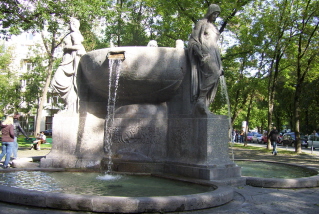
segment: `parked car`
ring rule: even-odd
[[[248,134],[247,132],[246,141],[252,141],[252,139],[255,133],[256,134],[258,133],[250,132]]]
[[[268,135],[267,134],[263,134],[261,141],[261,143],[267,144],[268,140]],[[283,137],[279,136],[277,142],[277,144],[281,144],[281,140],[282,138]]]
[[[267,134],[263,134],[262,138],[261,139],[261,143],[262,143],[266,144],[268,140]]]
[[[308,145],[309,147],[318,148],[319,150],[319,137],[312,135],[311,135],[307,138],[308,140]]]
[[[42,133],[43,131],[44,135],[48,136],[52,136],[52,129],[48,129],[48,130],[41,131],[40,133]]]
[[[296,140],[295,133],[293,132],[289,132],[291,133],[287,133],[283,134],[281,144],[282,142],[282,146],[286,146],[286,145],[294,147],[296,142]],[[303,138],[301,138],[301,146],[307,148],[308,148],[308,145],[307,140],[306,140]]]
[[[261,134],[255,134],[252,138],[252,142],[255,143],[261,143],[262,141],[262,139],[263,135]]]

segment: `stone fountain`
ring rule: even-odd
[[[118,47],[96,50],[85,54],[81,59],[77,76],[77,85],[79,101],[78,112],[63,111],[55,115],[53,125],[53,137],[54,143],[51,151],[46,158],[41,160],[41,167],[106,169],[109,162],[104,138],[107,133],[112,143],[112,171],[119,172],[164,173],[208,180],[227,181],[232,182],[240,179],[240,168],[229,158],[228,149],[229,139],[228,135],[229,125],[227,117],[213,114],[207,115],[194,114],[194,104],[191,100],[190,92],[191,84],[190,63],[185,49],[181,48],[151,47]],[[117,59],[122,61],[114,113],[111,123],[105,124],[107,112],[109,90],[116,90],[112,88],[109,89],[110,59]]]
[[[204,88],[210,86],[210,93],[217,90],[218,79],[221,74],[221,66],[209,76],[205,83],[204,77],[194,74],[196,57],[192,56],[191,50],[195,49],[197,39],[195,27],[191,37],[189,49],[185,49],[182,40],[176,41],[176,47],[159,47],[152,45],[141,47],[116,47],[97,50],[84,54],[81,58],[71,81],[73,85],[72,93],[77,97],[66,98],[69,108],[55,115],[53,121],[53,143],[51,152],[41,162],[41,167],[70,168],[88,168],[98,170],[110,169],[115,172],[166,174],[219,182],[223,184],[242,184],[241,172],[239,167],[229,158],[228,148],[229,136],[229,125],[227,116],[211,114],[205,105],[199,101],[209,92]],[[215,62],[207,60],[207,55],[220,62],[220,57],[217,52],[208,50],[208,53],[198,53],[203,56],[205,79],[206,69],[216,69],[210,64]],[[209,9],[205,21],[213,31],[208,33],[219,35],[209,21],[218,15],[220,10],[218,6],[212,5]],[[194,92],[199,89],[198,96],[194,98]],[[199,81],[204,82],[201,86]]]
[[[157,191],[143,197],[98,196],[93,192],[88,195],[82,194],[50,193],[20,188],[1,186],[0,201],[57,209],[118,213],[167,212],[203,209],[222,205],[232,200],[234,196],[234,190],[229,185],[245,185],[245,178],[241,178],[241,169],[229,158],[228,143],[230,139],[228,134],[230,129],[227,116],[216,115],[210,112],[209,105],[214,99],[222,72],[221,60],[217,43],[219,32],[213,23],[220,12],[218,5],[211,5],[203,19],[198,22],[194,28],[186,50],[181,40],[176,40],[176,47],[158,47],[156,41],[150,41],[149,45],[144,47],[114,47],[97,50],[86,53],[82,43],[84,39],[79,30],[80,22],[72,17],[70,21],[70,32],[64,39],[64,53],[62,61],[55,73],[51,83],[66,103],[66,109],[55,115],[53,121],[53,142],[51,151],[46,157],[41,159],[41,171],[85,172],[89,171],[106,172],[111,178],[113,173],[123,174],[150,174],[175,180],[203,185],[210,187],[197,194],[188,193],[175,195],[161,196]],[[128,191],[124,186],[114,185],[122,192]],[[103,187],[109,188],[108,183],[102,182]],[[182,183],[178,187],[185,187],[188,183]],[[139,191],[146,192],[142,187]]]

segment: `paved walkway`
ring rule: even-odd
[[[234,200],[223,206],[209,209],[185,212],[174,212],[174,214],[207,214],[216,213],[239,214],[259,214],[263,213],[268,214],[286,213],[303,214],[315,214],[319,213],[319,188],[291,189],[275,189],[246,186],[235,187],[235,195]],[[271,152],[263,153],[259,151],[233,147],[233,151],[235,159],[249,159],[269,161],[275,161],[315,167],[319,168],[319,155],[316,153],[311,154],[311,151],[304,150],[307,154],[299,155],[284,155],[280,153],[276,156],[271,155]],[[34,208],[4,203],[0,203],[0,214],[44,214],[42,213],[51,214],[84,214],[89,212],[77,212]],[[42,153],[46,153],[49,151],[39,151],[19,151],[19,157],[29,157],[30,154],[38,156],[46,155]],[[266,146],[264,145],[254,145],[257,146]],[[280,146],[277,148],[281,149]]]

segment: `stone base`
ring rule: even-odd
[[[12,161],[11,167],[16,168],[35,168],[39,167],[40,160],[46,156],[33,156],[35,157],[25,158],[21,158],[13,160]]]
[[[69,156],[67,159],[55,158],[50,157],[44,158],[41,159],[40,167],[43,168],[78,168],[82,169],[86,168],[87,169],[91,169],[100,170],[101,162],[102,161],[91,158],[93,159],[81,159]]]
[[[120,172],[139,173],[159,173],[163,172],[164,163],[144,162],[135,162],[129,161],[131,162],[126,162],[114,160],[113,163],[112,170],[116,172]],[[107,169],[107,160],[104,161],[103,160],[101,165],[103,170]]]
[[[137,173],[145,173],[158,174],[169,175],[188,178],[204,180],[212,181],[219,185],[227,185],[236,186],[245,185],[246,179],[241,176],[241,168],[235,164],[231,164],[222,166],[217,166],[215,165],[211,166],[189,165],[175,163],[171,163],[167,162],[166,163],[142,162],[125,162],[118,160],[114,160],[113,163],[112,169],[114,172]],[[108,160],[104,159],[106,160],[102,160],[101,167],[102,170],[106,171],[107,167]]]
[[[164,167],[164,173],[180,175],[181,176],[189,177],[197,179],[212,180],[223,180],[233,178],[239,178],[241,175],[241,167],[237,166],[236,164],[220,165],[210,165],[206,166],[198,165],[189,165],[173,163],[166,163]]]

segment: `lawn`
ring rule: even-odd
[[[18,144],[20,148],[23,147],[29,148],[33,141],[34,139],[35,141],[34,137],[32,140],[30,137],[30,140],[26,141],[25,137],[22,135],[23,136],[19,136],[18,139]],[[43,144],[42,143],[41,148],[51,148],[52,146],[52,137],[48,137],[47,135],[47,142],[49,143]]]
[[[258,150],[263,153],[269,153],[273,149],[269,150],[265,148],[266,146],[265,144],[265,147],[248,146],[250,145],[244,146],[244,144],[240,143],[233,143],[235,144],[229,143],[230,148],[231,146],[240,148],[244,149],[253,150]],[[308,153],[303,152],[299,154],[295,153],[294,151],[290,151],[283,149],[277,147],[277,151],[281,153],[279,154],[294,155],[305,155]]]

